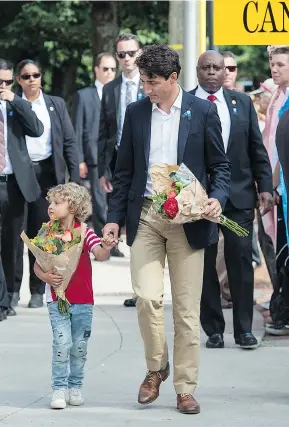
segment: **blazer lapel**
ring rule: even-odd
[[[178,149],[177,162],[179,165],[182,163],[185,150],[188,136],[191,126],[191,122],[193,119],[193,112],[192,105],[193,101],[190,96],[187,92],[183,91],[182,105],[181,110],[179,129],[178,142]]]
[[[231,122],[227,152],[228,152],[230,146],[232,141],[233,130],[236,128],[238,121],[238,107],[236,98],[235,94],[230,92],[225,89],[223,89],[224,96],[228,107],[230,116]]]
[[[56,112],[55,107],[48,94],[43,93],[44,100],[50,117],[51,127],[51,140],[52,146],[54,145],[55,137],[55,131],[56,133],[55,124],[56,123],[55,116]]]
[[[116,117],[118,126],[119,126],[120,106],[120,97],[122,81],[122,76],[120,76],[115,79],[114,93],[115,101]]]
[[[143,142],[144,148],[144,153],[147,166],[148,168],[149,166],[150,142],[151,138],[151,127],[152,109],[152,105],[149,99],[147,97],[146,101],[147,101],[144,105],[144,110],[141,117],[142,127]]]
[[[97,89],[95,85],[93,85],[92,88],[92,97],[97,106],[100,106],[100,100]]]
[[[12,131],[14,115],[14,112],[9,102],[6,102],[6,106],[7,124],[7,149],[10,156],[10,146],[9,141],[11,141]]]

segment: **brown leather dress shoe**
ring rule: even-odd
[[[168,377],[170,373],[170,366],[168,362],[164,370],[156,371],[148,371],[148,372],[143,382],[140,387],[138,398],[138,402],[141,404],[147,404],[151,403],[157,399],[159,395],[159,390],[161,383],[165,381]]]
[[[186,414],[199,414],[200,412],[200,406],[191,394],[184,393],[186,394],[178,394],[177,397],[177,408],[181,413]]]

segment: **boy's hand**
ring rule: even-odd
[[[63,281],[63,276],[58,274],[54,268],[44,273],[43,277],[44,281],[50,285],[51,286],[56,288],[60,286]]]

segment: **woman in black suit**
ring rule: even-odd
[[[48,221],[48,204],[46,197],[48,189],[55,185],[65,183],[66,171],[67,166],[70,181],[80,182],[78,153],[74,130],[64,100],[59,97],[48,95],[42,92],[41,85],[41,68],[33,61],[28,59],[20,62],[17,67],[17,80],[23,91],[22,97],[30,102],[35,113],[44,126],[44,134],[38,138],[26,137],[27,148],[39,184],[42,192],[40,198],[35,202],[27,204],[27,219],[26,228],[28,237],[32,238],[36,235],[42,223]],[[30,286],[31,298],[28,307],[33,308],[41,307],[43,303],[44,285],[35,275],[33,270],[34,258],[29,251],[30,271]],[[18,303],[23,271],[23,245],[20,241],[16,275],[11,305],[15,307]]]

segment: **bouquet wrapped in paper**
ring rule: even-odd
[[[36,237],[32,239],[28,238],[24,231],[21,234],[21,238],[35,257],[37,262],[44,272],[46,272],[54,268],[59,274],[63,276],[63,280],[60,286],[54,289],[58,303],[58,308],[60,312],[66,312],[67,308],[70,304],[65,295],[66,289],[77,267],[82,250],[86,232],[86,224],[81,224],[81,227],[76,228],[71,231],[63,228],[57,219],[43,224]]]
[[[184,164],[178,165],[154,164],[151,168],[150,173],[153,187],[152,204],[146,218],[147,221],[153,221],[161,218],[169,223],[180,224],[197,221],[201,219],[208,219],[213,222],[218,223],[226,227],[238,235],[243,237],[249,234],[247,230],[238,225],[238,224],[222,215],[218,218],[208,218],[204,216],[204,205],[208,197],[205,189],[190,170]]]

